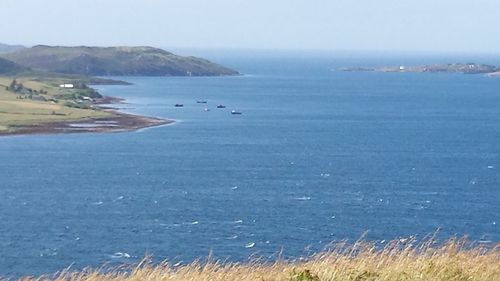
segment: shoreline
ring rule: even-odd
[[[121,98],[106,96],[95,103],[99,110],[112,114],[106,117],[86,118],[75,120],[70,120],[47,122],[25,125],[11,125],[12,131],[0,132],[0,137],[8,136],[29,135],[58,134],[87,133],[111,133],[130,132],[137,131],[142,129],[156,127],[175,123],[174,120],[137,115],[121,112],[117,109],[105,106],[112,104],[123,103],[125,100]]]

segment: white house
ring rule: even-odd
[[[72,84],[62,84],[58,87],[63,88],[74,88],[74,85]]]

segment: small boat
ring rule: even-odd
[[[231,114],[236,115],[242,115],[242,112],[237,111],[233,110],[232,109]]]
[[[226,108],[226,106],[221,104],[217,105],[217,108],[221,109],[222,108]]]
[[[198,100],[197,103],[200,104],[205,104],[208,102],[203,100],[204,101],[202,101]]]
[[[175,107],[182,107],[185,105],[181,104],[175,104]]]
[[[207,112],[211,110],[208,108],[204,108],[204,112],[205,111]]]

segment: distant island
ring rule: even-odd
[[[500,69],[495,66],[486,64],[468,63],[454,63],[452,64],[438,64],[424,65],[408,66],[404,65],[396,66],[372,67],[348,67],[339,69],[342,71],[363,71],[386,72],[396,72],[403,73],[407,72],[412,73],[452,73],[475,74],[492,74],[496,72],[500,71]]]
[[[174,121],[122,113],[101,105],[120,102],[119,98],[101,96],[91,85],[129,85],[127,82],[96,76],[208,76],[239,75],[236,71],[201,58],[179,56],[161,49],[150,47],[83,47],[37,46],[29,48],[18,45],[10,45],[0,44],[0,135],[36,134],[45,133],[112,132],[130,131],[142,128],[172,123]]]

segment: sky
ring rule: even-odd
[[[248,49],[272,49],[344,51],[423,52],[500,54],[500,32],[498,24],[500,0],[245,0],[42,0],[1,0],[0,42],[12,44],[81,45],[106,46],[121,45],[148,45],[167,48]]]

